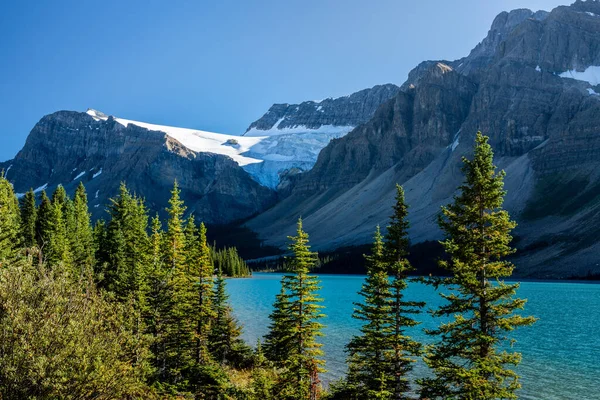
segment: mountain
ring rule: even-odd
[[[225,145],[227,139],[208,132],[193,131],[177,128],[163,127],[110,117],[94,110],[89,109],[87,113],[60,111],[44,117],[34,126],[23,148],[14,159],[0,164],[0,170],[4,170],[8,180],[12,182],[16,192],[21,194],[34,187],[36,192],[46,189],[52,191],[59,183],[72,193],[79,182],[83,182],[88,190],[91,210],[95,218],[106,217],[105,205],[109,204],[109,198],[116,194],[121,181],[125,181],[130,189],[145,197],[148,208],[161,212],[166,206],[174,180],[178,181],[183,197],[191,211],[199,218],[208,223],[227,223],[249,217],[271,206],[276,200],[275,192],[257,183],[238,165],[253,161],[238,154],[237,145],[232,143]],[[228,155],[197,151],[193,149],[204,148],[213,149],[221,146]]]
[[[60,183],[71,193],[82,180],[88,189],[94,218],[105,216],[104,206],[116,192],[120,182],[125,181],[129,187],[146,198],[148,206],[154,210],[163,210],[174,180],[178,181],[184,198],[198,218],[210,224],[223,224],[245,219],[262,211],[274,204],[277,198],[274,188],[280,184],[280,176],[289,175],[307,170],[313,166],[320,151],[332,138],[344,136],[357,125],[370,119],[379,105],[394,96],[400,90],[397,86],[389,84],[366,89],[348,96],[316,102],[305,102],[298,105],[276,104],[261,118],[250,126],[245,135],[237,136],[184,128],[159,125],[113,117],[91,108],[85,113],[62,111],[43,117],[32,130],[23,148],[14,159],[0,164],[20,196],[31,187],[38,193],[45,189],[52,191]],[[277,117],[277,123],[268,123],[271,117]]]
[[[292,177],[287,188],[279,193],[283,198],[273,207],[249,221],[246,225],[257,232],[269,244],[283,247],[286,236],[292,233],[295,220],[301,215],[315,249],[326,250],[369,242],[376,225],[385,226],[393,203],[395,183],[404,185],[410,209],[412,243],[442,238],[435,221],[441,205],[449,203],[462,180],[461,157],[470,155],[475,134],[479,130],[488,135],[495,152],[497,165],[506,171],[506,207],[520,224],[515,231],[515,243],[520,250],[516,258],[517,272],[523,276],[562,277],[600,272],[600,136],[600,3],[596,1],[578,1],[570,6],[561,6],[548,13],[521,9],[497,15],[487,36],[467,57],[453,61],[425,61],[415,68],[394,98],[380,106],[369,121],[357,127],[345,136],[331,141],[321,152],[311,171]]]
[[[333,99],[329,98],[321,101],[306,101],[299,104],[275,104],[259,119],[251,124],[243,136],[248,137],[262,137],[261,142],[245,154],[265,161],[249,165],[244,168],[262,184],[269,187],[283,189],[288,183],[288,177],[311,169],[316,162],[318,154],[332,139],[342,137],[359,125],[369,120],[381,104],[394,97],[400,89],[392,83],[362,90],[350,95]]]

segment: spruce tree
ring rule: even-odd
[[[40,256],[48,265],[53,266],[59,263],[69,264],[70,258],[68,239],[66,235],[66,228],[62,210],[62,203],[58,202],[53,204],[47,196],[44,190],[42,191],[40,204],[36,222],[36,240],[40,249]]]
[[[214,313],[214,317],[209,337],[209,344],[211,353],[214,359],[218,361],[222,364],[234,359],[233,354],[236,348],[243,344],[239,337],[241,333],[241,328],[232,314],[232,310],[228,302],[229,297],[226,290],[226,283],[221,270],[219,269],[215,282],[212,297],[212,301]]]
[[[35,194],[31,188],[20,200],[21,230],[21,236],[23,240],[23,244],[25,248],[29,249],[37,245],[35,235],[36,237],[36,225],[37,211]]]
[[[21,245],[20,224],[20,215],[18,201],[14,193],[12,185],[4,176],[4,171],[0,175],[0,269],[15,259],[18,254],[18,250]]]
[[[206,230],[204,223],[201,223],[199,233],[198,247],[197,271],[191,275],[197,280],[196,290],[197,292],[196,339],[196,363],[207,363],[209,359],[208,346],[209,335],[211,330],[211,321],[215,316],[212,299],[213,281],[213,275],[214,269],[210,254],[210,249],[207,243]]]
[[[167,227],[166,240],[166,261],[168,266],[172,269],[182,268],[185,261],[184,249],[185,245],[185,238],[183,225],[184,221],[184,215],[186,208],[183,201],[180,198],[180,190],[176,180],[171,193],[171,197],[169,201],[169,206],[166,210],[169,216]]]
[[[80,183],[76,190],[73,202],[73,230],[72,235],[73,241],[72,246],[73,264],[82,272],[90,269],[94,264],[94,249],[93,233],[88,206],[87,196],[84,185]]]
[[[150,267],[149,250],[150,243],[147,232],[148,226],[148,216],[143,200],[130,193],[125,184],[122,183],[119,190],[119,195],[111,201],[109,208],[110,220],[108,225],[109,257],[108,268],[106,272],[107,287],[116,294],[118,298],[123,299],[131,298],[136,304],[136,309],[141,310],[145,305],[145,296],[147,289],[147,275]]]
[[[504,194],[503,185],[504,171],[497,172],[493,162],[493,153],[487,137],[477,132],[474,155],[472,161],[463,157],[465,180],[452,204],[443,208],[439,223],[445,234],[445,239],[442,243],[451,260],[441,264],[452,273],[452,278],[431,282],[437,287],[443,283],[450,292],[440,294],[446,303],[433,312],[434,316],[444,318],[445,322],[427,333],[438,338],[438,342],[427,349],[425,361],[433,372],[433,377],[421,380],[422,387],[421,394],[423,398],[476,400],[497,399],[517,399],[516,392],[520,386],[517,373],[512,368],[520,362],[520,354],[506,350],[505,346],[510,344],[508,333],[518,326],[530,325],[534,322],[534,318],[521,316],[517,312],[524,307],[526,301],[514,297],[519,284],[505,284],[504,278],[511,276],[514,266],[503,259],[514,252],[510,245],[511,239],[510,232],[516,225],[502,207]]]
[[[407,219],[408,213],[408,208],[405,202],[404,190],[400,185],[396,185],[396,201],[393,207],[393,211],[385,238],[385,257],[390,269],[392,279],[390,287],[392,312],[391,331],[388,339],[392,350],[392,367],[388,385],[393,385],[390,390],[393,394],[392,398],[399,400],[406,399],[411,389],[407,375],[412,371],[415,360],[414,356],[420,355],[421,344],[410,337],[406,330],[419,324],[412,316],[419,313],[421,308],[425,305],[423,302],[407,301],[405,297],[405,291],[408,286],[407,279],[409,274],[413,269],[408,260],[409,242],[408,233],[409,223]]]
[[[324,372],[321,345],[316,339],[323,335],[321,331],[324,326],[318,321],[325,316],[321,312],[323,307],[319,303],[323,302],[316,292],[320,289],[318,276],[310,275],[310,271],[315,265],[317,260],[316,253],[311,252],[308,243],[308,234],[302,230],[302,220],[299,218],[297,226],[297,236],[289,237],[291,241],[289,249],[293,254],[290,264],[290,274],[283,277],[282,284],[289,297],[288,317],[293,329],[291,333],[292,350],[289,359],[283,362],[287,371],[283,376],[286,386],[281,394],[282,398],[305,399],[315,399],[319,397],[320,388],[319,373]]]
[[[360,399],[381,398],[391,399],[392,389],[390,379],[381,378],[392,374],[393,370],[392,361],[392,348],[389,339],[392,334],[393,319],[392,296],[388,274],[388,265],[384,260],[384,245],[382,236],[378,226],[375,233],[371,256],[366,256],[367,264],[367,277],[359,293],[363,298],[363,303],[355,303],[356,308],[352,317],[362,321],[361,333],[353,338],[347,346],[349,368],[344,389],[338,392],[336,398]],[[380,397],[385,393],[387,397]]]
[[[265,337],[264,353],[269,360],[280,364],[289,359],[292,350],[293,328],[291,321],[290,308],[290,300],[282,281],[280,293],[276,295],[275,301],[273,305],[273,309],[269,316],[270,322],[268,333]]]

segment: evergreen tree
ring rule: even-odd
[[[20,200],[21,229],[20,231],[24,246],[29,249],[37,245],[35,235],[36,237],[36,225],[37,211],[35,194],[31,188]]]
[[[287,370],[283,377],[286,386],[281,393],[282,398],[314,400],[319,397],[320,385],[318,374],[324,371],[323,367],[324,361],[320,358],[323,354],[322,345],[317,342],[317,338],[323,335],[321,331],[323,326],[318,320],[324,317],[320,310],[324,307],[318,304],[323,300],[316,294],[320,287],[318,277],[309,274],[311,269],[316,263],[316,253],[311,252],[308,243],[308,234],[302,230],[302,221],[300,218],[297,225],[297,235],[289,238],[291,242],[289,248],[293,254],[290,265],[292,274],[284,276],[282,283],[289,297],[288,318],[293,327],[291,334],[292,349],[289,359],[284,361],[284,365]]]
[[[196,325],[196,330],[195,334],[196,338],[195,361],[199,364],[208,363],[210,356],[208,349],[209,335],[211,331],[211,321],[215,318],[215,313],[212,296],[213,284],[213,275],[214,269],[210,254],[210,249],[207,242],[205,225],[202,223],[199,230],[198,249],[196,264],[197,268],[191,275],[195,282],[197,280],[196,291],[197,306]]]
[[[136,309],[141,310],[145,305],[145,296],[147,289],[147,276],[150,262],[149,257],[149,249],[150,243],[147,232],[148,226],[148,220],[147,211],[142,200],[131,194],[123,182],[119,190],[119,195],[111,201],[109,208],[110,219],[107,229],[109,251],[107,269],[105,273],[107,288],[112,291],[121,299],[131,298],[137,304]]]
[[[519,284],[506,284],[503,279],[512,275],[513,265],[502,259],[515,251],[510,246],[510,232],[516,225],[502,207],[504,193],[503,186],[504,171],[497,173],[493,161],[493,153],[487,137],[477,132],[474,157],[471,161],[463,157],[465,180],[453,204],[443,208],[439,223],[445,234],[445,239],[442,243],[451,260],[441,264],[454,275],[450,278],[432,283],[436,285],[446,284],[451,293],[441,295],[447,302],[433,312],[433,316],[451,319],[428,333],[440,337],[438,342],[428,348],[425,360],[435,376],[421,380],[421,397],[436,399],[517,399],[516,391],[520,386],[517,373],[510,368],[520,363],[520,354],[501,349],[508,341],[507,333],[519,326],[530,325],[535,321],[532,317],[523,317],[515,312],[524,308],[525,301],[514,297]]]
[[[47,196],[44,190],[42,191],[41,200],[36,222],[36,240],[40,248],[40,254],[42,259],[47,262],[50,267],[62,262],[66,264],[70,263],[69,244],[66,235],[66,228],[62,211],[62,203],[58,201],[53,204]]]
[[[167,210],[169,216],[166,237],[166,264],[172,269],[183,268],[185,260],[184,252],[185,242],[185,238],[183,224],[183,219],[186,208],[183,201],[180,198],[180,190],[176,180],[174,186],[171,192],[171,196]]]
[[[281,286],[281,291],[276,297],[271,314],[269,316],[270,322],[268,334],[265,337],[264,353],[267,358],[272,361],[280,364],[289,359],[292,350],[293,330],[290,313],[290,300],[282,281]]]
[[[164,275],[165,279],[163,291],[158,297],[167,301],[160,308],[161,313],[160,317],[163,331],[157,343],[161,350],[158,368],[163,381],[176,387],[188,389],[189,377],[194,375],[194,380],[198,380],[198,370],[195,365],[197,344],[201,339],[195,336],[196,317],[200,312],[197,308],[195,285],[197,284],[197,276],[192,269],[197,269],[186,255],[186,245],[193,245],[192,241],[186,239],[183,216],[185,211],[184,203],[180,198],[180,191],[175,181],[167,211],[169,217],[167,224],[167,231],[164,235],[163,245]]]
[[[14,193],[12,185],[4,176],[4,171],[0,175],[0,269],[6,264],[12,261],[17,257],[19,248],[21,244],[20,225],[20,215],[18,201]]]
[[[228,303],[229,296],[226,291],[226,283],[221,270],[218,270],[218,274],[214,286],[212,301],[214,312],[214,319],[209,337],[210,349],[214,359],[224,364],[228,361],[235,359],[233,354],[237,347],[244,345],[239,338],[241,332],[241,328],[233,316],[231,308]]]
[[[83,183],[80,183],[76,190],[73,202],[73,230],[72,234],[73,242],[71,248],[73,258],[73,262],[75,266],[80,269],[80,274],[89,269],[94,265],[94,254],[95,250],[94,246],[93,233],[88,206],[87,195]]]
[[[150,251],[151,267],[148,279],[148,287],[149,289],[147,297],[148,307],[146,317],[146,321],[148,331],[154,339],[152,343],[151,349],[153,356],[153,363],[156,369],[156,379],[159,381],[167,381],[170,377],[168,367],[169,359],[168,342],[166,339],[169,332],[168,326],[170,314],[175,305],[170,295],[169,284],[169,272],[164,263],[164,234],[158,214],[151,221]]]
[[[393,394],[393,398],[398,400],[406,398],[411,389],[407,376],[412,371],[415,360],[414,356],[418,355],[421,349],[421,344],[412,339],[407,333],[406,329],[420,324],[410,316],[420,313],[420,309],[426,304],[421,302],[409,301],[405,300],[404,295],[405,291],[408,286],[407,279],[409,272],[414,270],[407,259],[409,246],[408,232],[409,224],[407,219],[408,213],[408,208],[405,202],[404,189],[397,184],[396,200],[385,240],[385,256],[389,265],[392,276],[392,281],[390,286],[391,296],[392,319],[391,324],[392,331],[389,336],[389,343],[393,351],[391,378],[388,385],[394,385],[390,390]]]
[[[384,377],[392,376],[394,369],[392,363],[393,349],[389,339],[393,332],[392,328],[394,322],[392,304],[392,296],[388,274],[388,264],[384,262],[384,245],[382,236],[378,226],[374,238],[373,248],[370,256],[366,256],[367,264],[367,277],[359,293],[364,299],[362,303],[354,303],[358,307],[354,310],[353,317],[363,322],[360,330],[361,334],[352,338],[347,346],[349,370],[347,376],[347,383],[338,389],[336,398],[359,399],[384,398],[391,399],[393,389],[389,380]]]

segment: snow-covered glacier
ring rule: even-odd
[[[353,129],[353,126],[322,126],[316,129],[310,129],[303,126],[298,126],[278,129],[276,123],[271,129],[265,130],[251,129],[243,135],[231,135],[192,129],[160,125],[114,117],[115,121],[125,126],[131,124],[155,131],[163,132],[191,150],[198,152],[204,152],[220,154],[231,157],[257,181],[263,185],[274,189],[279,184],[281,173],[294,167],[303,170],[308,170],[314,165],[320,151],[328,144],[331,139],[342,137]],[[89,108],[87,114],[98,120],[107,120],[109,117],[103,113]]]

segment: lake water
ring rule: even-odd
[[[552,282],[522,282],[517,296],[529,299],[524,313],[540,319],[535,325],[518,329],[514,332],[515,344],[514,349],[523,354],[523,360],[518,369],[523,387],[519,394],[521,399],[555,400],[600,400],[600,284]],[[363,282],[365,276],[320,275],[322,283],[321,295],[324,299],[326,318],[322,321],[326,326],[322,340],[328,372],[322,377],[326,381],[343,376],[345,369],[345,359],[344,346],[357,331],[361,323],[351,318],[353,303],[361,300],[357,293]],[[244,326],[243,338],[252,345],[267,332],[269,322],[268,318],[275,296],[280,290],[280,274],[255,273],[253,278],[227,280],[231,304],[238,319]],[[439,295],[430,287],[420,284],[411,284],[407,291],[407,299],[427,302],[427,307],[436,307],[441,301]],[[434,328],[438,322],[425,313],[418,317],[423,323],[411,332],[414,337],[424,343],[432,340],[422,332],[422,328]],[[414,372],[418,375],[427,373],[421,364]]]

